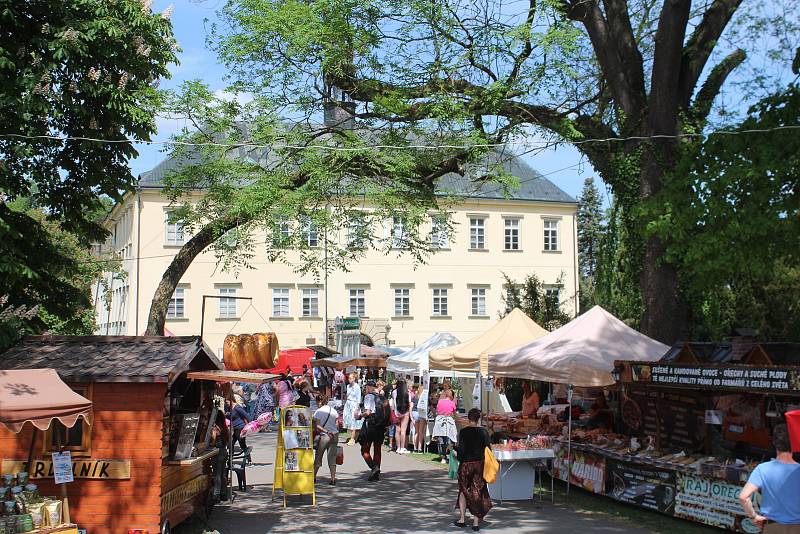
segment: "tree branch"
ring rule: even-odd
[[[714,67],[698,92],[691,107],[690,115],[697,125],[705,123],[710,112],[714,101],[718,95],[722,86],[729,75],[736,68],[746,59],[746,55],[745,51],[741,49],[737,49]]]
[[[667,0],[663,4],[656,33],[648,114],[650,134],[674,134],[677,126],[678,104],[678,79],[681,65],[682,49],[689,18],[691,0]]]
[[[718,40],[734,13],[743,0],[715,0],[711,6],[704,15],[702,20],[689,39],[682,54],[679,82],[681,104],[684,109],[688,109],[690,101],[696,85]]]

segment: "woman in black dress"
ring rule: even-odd
[[[459,462],[458,475],[459,492],[457,506],[460,512],[459,519],[454,522],[455,526],[462,527],[466,525],[466,511],[468,508],[473,517],[472,531],[480,531],[479,525],[492,506],[486,482],[483,477],[484,459],[485,449],[490,443],[488,434],[485,429],[480,426],[481,413],[479,409],[473,407],[468,414],[469,425],[459,432],[456,451]]]

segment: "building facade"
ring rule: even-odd
[[[423,264],[415,266],[410,253],[369,251],[364,258],[349,265],[349,272],[332,272],[325,281],[296,273],[290,263],[270,262],[265,251],[256,251],[250,268],[236,273],[223,271],[213,253],[207,251],[197,257],[182,279],[170,304],[165,329],[176,335],[200,334],[203,295],[213,295],[205,301],[204,338],[212,349],[221,351],[226,334],[275,331],[283,348],[325,343],[326,315],[330,325],[336,317],[361,317],[362,330],[376,343],[412,347],[437,332],[449,332],[463,341],[479,334],[496,321],[504,308],[505,275],[518,282],[535,273],[551,292],[557,292],[563,310],[572,315],[576,313],[578,276],[575,200],[525,164],[517,161],[513,167],[521,185],[509,195],[498,194],[495,188],[485,188],[447,208],[452,222],[451,232],[437,232],[436,219],[432,216],[428,230],[438,250]],[[137,335],[144,333],[151,299],[164,272],[183,243],[190,238],[179,223],[169,219],[171,205],[159,186],[165,170],[159,167],[141,176],[138,189],[116,206],[106,223],[111,233],[103,248],[120,254],[125,275],[98,285],[96,295],[98,334]],[[348,240],[346,228],[338,238]],[[253,300],[237,300],[229,297],[248,297]]]

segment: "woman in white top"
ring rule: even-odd
[[[349,375],[349,382],[347,386],[345,408],[344,406],[343,422],[346,429],[350,431],[351,436],[347,443],[349,446],[356,442],[359,431],[363,424],[363,420],[356,417],[361,403],[362,396],[360,387],[356,381],[357,376],[354,372]]]
[[[397,451],[400,454],[406,454],[409,452],[406,448],[407,442],[407,430],[410,417],[410,400],[405,380],[396,380],[397,388],[392,392],[393,406],[398,419],[396,435]]]
[[[330,480],[329,485],[336,485],[336,459],[338,448],[338,439],[339,431],[337,423],[338,413],[334,408],[328,405],[329,398],[323,391],[316,396],[317,403],[319,407],[313,415],[315,433],[320,437],[316,447],[314,465],[314,472],[315,478],[322,463],[324,454],[327,452],[327,457],[330,474]]]

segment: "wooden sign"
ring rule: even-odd
[[[162,513],[167,513],[193,498],[202,492],[208,489],[210,484],[208,475],[202,475],[186,482],[162,495],[161,500],[161,507]]]
[[[130,460],[72,459],[72,478],[116,480],[130,479]],[[27,471],[32,479],[54,478],[54,470],[51,460],[34,460],[33,469],[27,469],[27,460],[2,460],[2,474],[10,474]]]
[[[181,423],[180,432],[178,438],[176,450],[173,459],[183,459],[191,457],[195,442],[195,438],[200,418],[199,414],[184,414]]]

